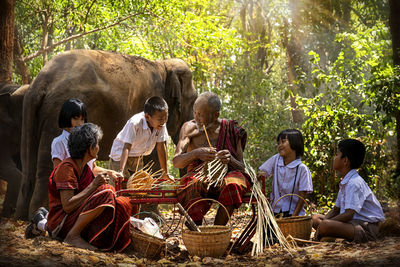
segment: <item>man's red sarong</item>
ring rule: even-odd
[[[131,207],[129,198],[123,197],[115,197],[115,188],[109,185],[103,185],[99,187],[83,202],[81,206],[74,211],[68,214],[63,209],[59,190],[66,189],[72,189],[77,194],[86,188],[93,180],[94,176],[90,168],[86,165],[82,173],[79,173],[79,169],[72,159],[68,158],[58,165],[52,173],[49,179],[49,205],[48,226],[52,237],[63,240],[73,226],[80,215],[85,214],[102,207],[106,207],[100,215],[85,227],[81,234],[82,238],[97,248],[107,251],[121,251],[129,245],[131,240],[130,235],[130,221]]]
[[[247,174],[237,170],[233,170],[229,169],[224,179],[224,183],[220,188],[212,187],[207,190],[208,185],[198,180],[194,177],[196,173],[194,170],[204,162],[197,160],[188,165],[188,172],[182,179],[182,188],[178,190],[177,195],[178,200],[187,211],[195,222],[200,222],[212,205],[207,201],[201,201],[192,206],[188,211],[188,209],[194,202],[202,198],[211,198],[216,199],[225,206],[233,206],[236,208],[240,207],[244,193],[250,189],[250,184],[246,176]],[[241,142],[242,150],[244,150],[246,143],[247,135],[244,129],[242,128],[233,120],[228,121],[223,119],[221,123],[221,127],[216,149],[217,151],[226,149],[229,150],[233,157],[237,158],[237,145],[239,141]]]

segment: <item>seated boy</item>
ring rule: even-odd
[[[333,162],[333,168],[341,174],[342,179],[339,185],[339,190],[336,202],[334,208],[325,215],[317,214],[313,215],[313,227],[317,230],[316,235],[317,240],[327,236],[344,238],[358,243],[376,240],[378,232],[378,223],[385,219],[380,203],[364,180],[358,173],[356,169],[360,167],[363,162],[365,155],[365,147],[360,141],[353,139],[346,139],[339,142],[337,153]]]
[[[113,143],[110,155],[110,168],[122,173],[127,180],[135,171],[141,169],[143,166],[142,156],[150,155],[156,145],[158,157],[163,173],[163,177],[168,177],[167,160],[167,155],[165,142],[168,138],[168,134],[166,124],[168,117],[168,106],[164,99],[158,96],[154,96],[146,100],[144,107],[144,112],[136,114],[129,119],[123,128],[118,134]]]

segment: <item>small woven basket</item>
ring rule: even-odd
[[[141,256],[152,259],[160,257],[161,251],[166,246],[166,242],[162,239],[159,238],[142,232],[132,227],[131,231],[132,245],[134,251],[139,253],[140,255]]]
[[[224,205],[217,201],[213,199],[204,198],[192,203],[188,210],[196,203],[200,201],[214,201],[224,208],[229,218],[229,226],[216,225],[210,226],[200,226],[199,228],[201,232],[191,231],[187,229],[183,229],[183,227],[185,220],[183,220],[182,225],[182,238],[185,245],[190,255],[194,256],[205,257],[213,257],[217,258],[223,256],[229,245],[232,233],[232,229],[231,220],[228,212]]]
[[[138,253],[138,256],[147,257],[145,258],[154,259],[159,258],[161,253],[160,253],[162,249],[166,247],[166,241],[153,235],[150,235],[139,230],[131,226],[131,240],[133,250]],[[157,217],[159,221],[159,225],[161,228],[161,218],[157,214],[150,212],[143,211],[133,215],[136,216],[142,214],[148,214],[153,215]]]
[[[311,216],[295,216],[291,217],[276,219],[276,221],[283,235],[286,237],[290,235],[295,238],[303,239],[305,240],[309,240],[311,233],[312,225]],[[305,202],[308,207],[310,207],[306,200],[300,196],[296,194],[286,194],[278,199],[275,203],[272,210],[274,211],[277,203],[283,198],[291,195],[296,196],[300,198]]]

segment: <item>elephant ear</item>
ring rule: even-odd
[[[182,83],[176,71],[172,70],[173,71],[168,71],[168,74],[166,80],[166,90],[165,94],[166,94],[165,98],[167,101],[169,105],[171,113],[175,112],[178,113],[173,115],[175,115],[179,118],[181,114],[181,110],[182,88]]]
[[[11,95],[17,90],[19,86],[15,85],[8,84],[4,83],[0,83],[0,102],[1,112],[3,112],[8,111],[8,107],[10,104]]]

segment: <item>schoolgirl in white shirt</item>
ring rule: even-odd
[[[284,197],[278,201],[279,198],[287,194],[297,194],[304,198],[305,198],[307,194],[312,192],[313,188],[311,174],[307,166],[300,160],[304,152],[304,140],[301,132],[295,129],[287,129],[278,134],[277,140],[279,153],[273,156],[258,168],[261,172],[259,176],[269,177],[269,176],[273,175],[272,190],[270,197],[270,202],[273,207],[275,205],[274,213],[276,214],[283,213],[284,217],[303,215],[305,214],[303,207],[304,205],[304,201],[296,196],[288,196]]]
[[[68,150],[68,141],[71,129],[75,127],[80,126],[87,122],[87,114],[85,104],[81,100],[74,98],[65,101],[61,108],[59,115],[58,123],[59,127],[63,130],[61,134],[57,137],[53,139],[51,147],[51,155],[53,163],[53,169],[66,158],[70,157],[70,154]],[[105,172],[114,179],[121,176],[118,172],[108,169],[103,168],[95,164],[96,159],[91,159],[87,164],[91,169],[95,176],[103,172]]]
[[[54,168],[65,159],[71,156],[70,155],[68,149],[68,140],[70,132],[73,127],[80,126],[87,122],[87,114],[85,105],[82,101],[78,99],[72,98],[65,101],[61,108],[59,115],[58,122],[58,126],[63,130],[61,134],[57,137],[53,139],[51,147],[51,155],[53,163],[53,168]],[[95,160],[94,159],[87,163],[92,170],[93,168],[93,164]]]

